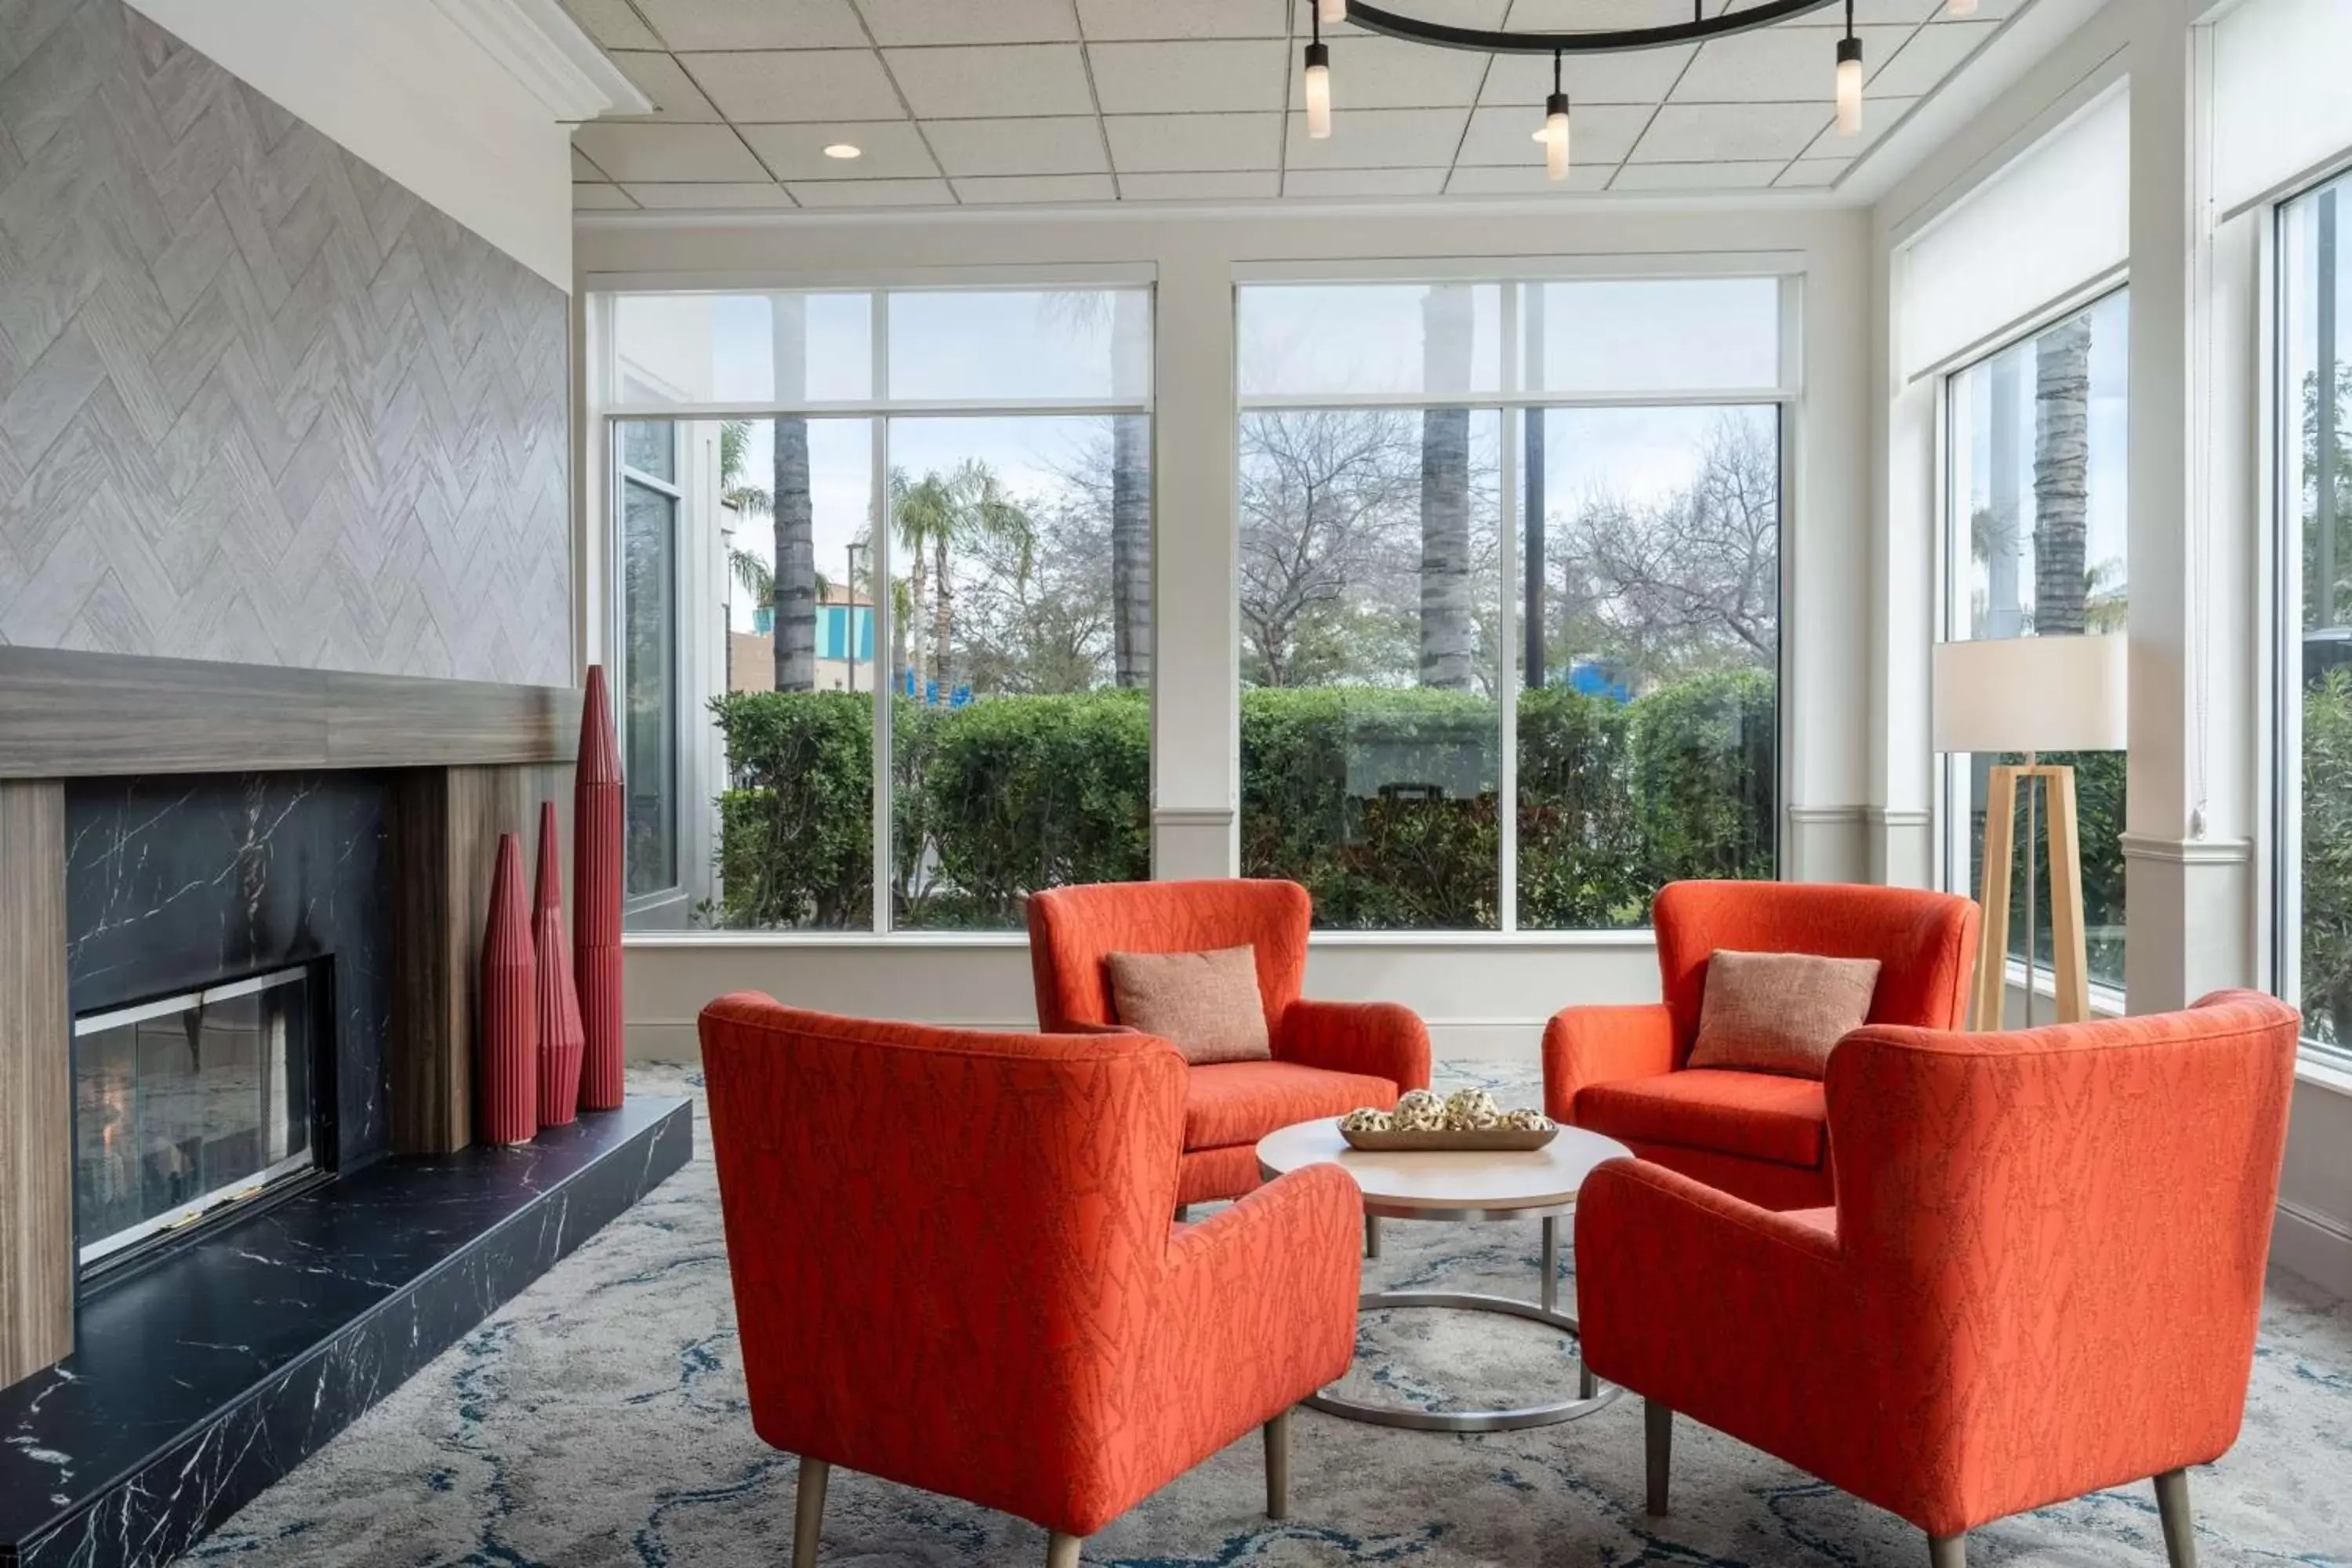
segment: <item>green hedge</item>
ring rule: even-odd
[[[1488,929],[1498,923],[1498,708],[1483,696],[1412,689],[1309,688],[1252,689],[1241,695],[1242,863],[1245,875],[1290,877],[1310,889],[1321,926],[1354,929]],[[1624,704],[1557,689],[1523,694],[1519,706],[1519,921],[1533,930],[1639,925],[1658,883],[1681,876],[1773,874],[1774,680],[1764,673],[1699,676]],[[1034,887],[1149,876],[1150,708],[1142,692],[1108,690],[1084,695],[1000,698],[953,710],[895,701],[893,904],[904,926],[1015,927],[1023,896]],[[723,696],[711,705],[725,739],[731,786],[721,801],[720,899],[705,918],[730,927],[863,926],[869,921],[871,697],[843,692]]]

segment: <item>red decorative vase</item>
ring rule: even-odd
[[[518,837],[501,834],[483,941],[481,983],[478,1121],[481,1141],[496,1145],[529,1142],[537,1131],[539,1089],[538,1011],[531,931]]]
[[[579,1097],[581,1110],[616,1110],[623,1102],[622,928],[624,791],[607,684],[602,666],[589,667],[575,773],[573,964],[584,1043]]]
[[[532,918],[536,973],[536,1012],[540,1050],[538,1118],[541,1127],[567,1125],[576,1119],[584,1037],[563,926],[559,839],[555,806],[543,801],[540,822],[537,872]]]

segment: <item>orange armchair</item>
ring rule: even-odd
[[[1288,1409],[1350,1364],[1359,1285],[1357,1189],[1337,1166],[1296,1172],[1199,1225],[1171,1229],[1184,1066],[1159,1038],[1028,1036],[860,1021],[789,1009],[756,994],[717,1000],[699,1020],[713,1145],[753,1425],[765,1442],[801,1457],[794,1568],[814,1563],[827,1475],[835,1464],[1022,1516],[1052,1531],[1048,1564],[1076,1565],[1081,1539],[1255,1426],[1265,1427],[1269,1514],[1284,1516]]]
[[[1542,1045],[1546,1110],[1552,1118],[1617,1139],[1640,1156],[1767,1208],[1790,1211],[1830,1204],[1834,1185],[1822,1083],[1775,1074],[1685,1068],[1697,1031],[1709,956],[1718,949],[1878,959],[1881,968],[1867,1022],[1941,1029],[1963,1027],[1978,938],[1978,910],[1970,900],[1935,892],[1875,886],[1738,881],[1685,881],[1668,884],[1655,897],[1653,914],[1664,1001],[1647,1005],[1570,1007],[1551,1017]]]
[[[1427,1030],[1412,1011],[1394,1004],[1314,1002],[1300,998],[1312,910],[1306,889],[1285,880],[1237,879],[1081,885],[1034,894],[1026,908],[1039,1025],[1047,1033],[1118,1028],[1105,959],[1113,952],[1182,952],[1254,946],[1273,1060],[1192,1066],[1185,1074],[1179,1205],[1235,1197],[1257,1184],[1256,1142],[1281,1126],[1372,1105],[1390,1108],[1404,1089],[1428,1087],[1432,1058]]]
[[[1776,1214],[1642,1160],[1605,1163],[1582,1185],[1575,1223],[1585,1364],[1649,1401],[1649,1510],[1663,1513],[1673,1411],[1768,1451],[1926,1530],[1935,1568],[1962,1568],[1966,1531],[2010,1514],[2152,1475],[2175,1568],[2195,1563],[2184,1468],[2214,1460],[2233,1444],[2243,1414],[2284,1143],[2299,1018],[2273,998],[2229,991],[2184,1012],[1986,1036],[1869,1026],[1846,1036],[1831,1056],[1826,1093],[1841,1173],[1834,1209]]]

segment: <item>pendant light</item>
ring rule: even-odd
[[[1554,85],[1547,101],[1546,118],[1540,139],[1544,142],[1547,177],[1549,182],[1558,183],[1567,180],[1570,169],[1570,101],[1562,88],[1562,56],[1556,50],[1554,58]]]
[[[1949,0],[1948,11],[1950,16],[1956,18],[1962,18],[1973,16],[1979,12],[1979,0]]]
[[[1346,19],[1347,0],[1312,0],[1316,6],[1318,22],[1337,24]],[[1957,5],[1960,0],[1954,0]]]
[[[1836,51],[1836,125],[1839,135],[1851,136],[1859,133],[1862,122],[1864,77],[1862,41],[1853,34],[1853,0],[1846,0],[1846,36],[1838,41]]]
[[[1330,8],[1331,0],[1317,0],[1312,39],[1305,50],[1304,91],[1308,137],[1314,140],[1326,140],[1331,135],[1331,112],[1328,49],[1319,37],[1324,10]],[[1346,0],[1336,0],[1342,11]]]

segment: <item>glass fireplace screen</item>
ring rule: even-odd
[[[75,1024],[77,1241],[83,1271],[102,1268],[188,1227],[206,1222],[313,1168],[311,1016],[309,973],[299,967],[232,982],[204,990],[79,1017]]]

